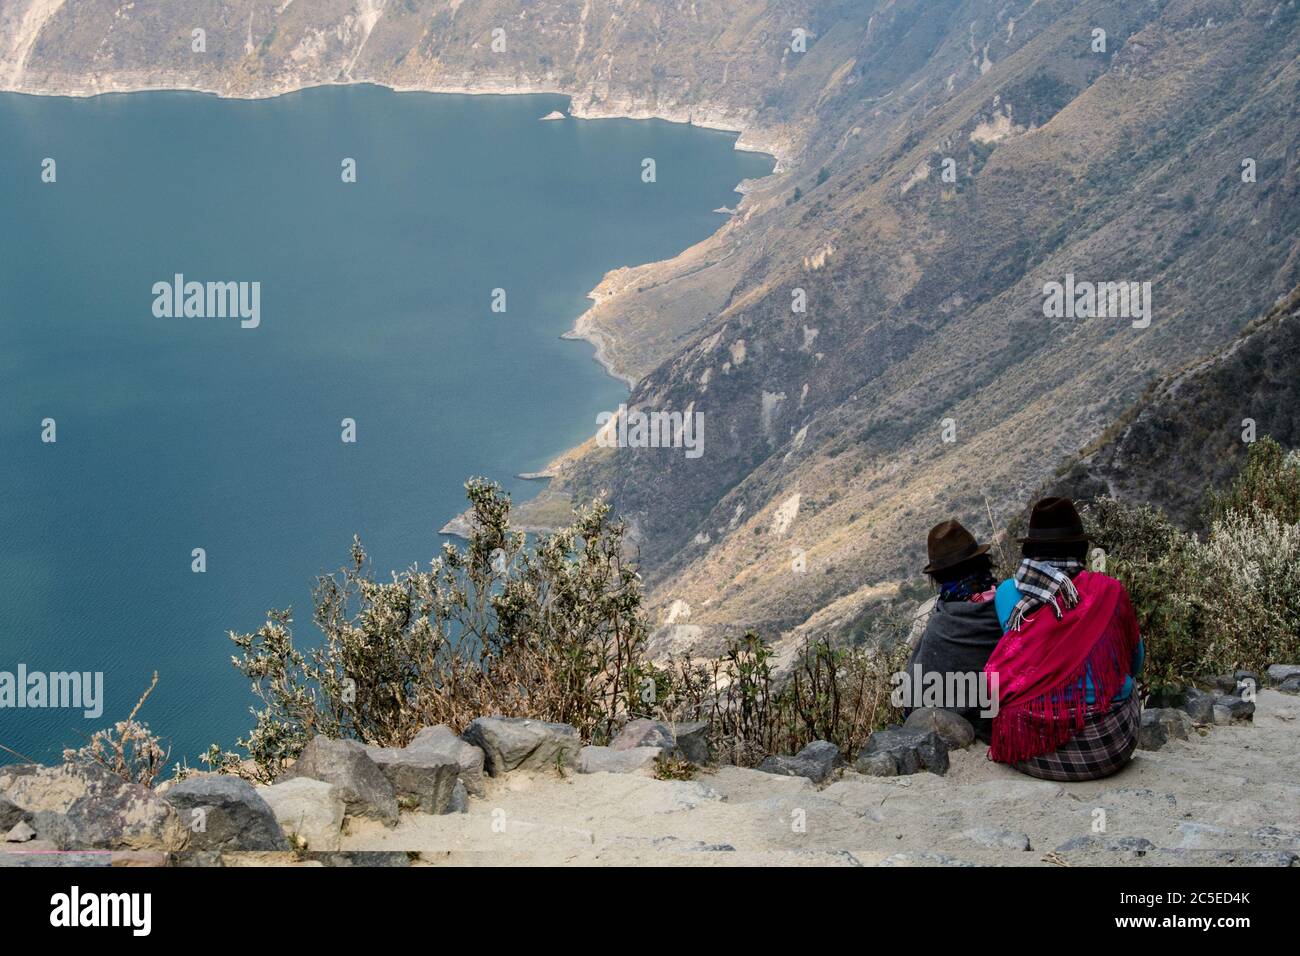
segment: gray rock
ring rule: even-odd
[[[363,745],[353,740],[334,740],[318,735],[304,749],[295,764],[277,779],[277,783],[304,777],[334,784],[344,802],[347,815],[375,818],[388,825],[395,825],[398,819],[398,808],[393,787],[385,774],[368,755]]]
[[[15,825],[6,832],[5,838],[5,842],[10,843],[26,843],[36,838],[37,834],[36,830],[25,820],[19,820]]]
[[[1213,677],[1210,682],[1216,691],[1221,693],[1232,694],[1237,691],[1237,681],[1234,675],[1230,674],[1225,674]]]
[[[1213,724],[1213,710],[1215,702],[1215,695],[1190,687],[1184,690],[1184,701],[1181,707],[1197,724]]]
[[[1255,709],[1255,704],[1238,696],[1221,695],[1215,698],[1215,710],[1222,708],[1227,711],[1229,721],[1252,720]]]
[[[1278,684],[1276,688],[1280,692],[1292,695],[1300,694],[1300,675],[1296,675],[1287,678]]]
[[[910,775],[923,769],[939,775],[945,774],[949,768],[948,747],[937,733],[894,727],[872,733],[859,760],[859,765],[868,766],[861,757],[877,754],[888,754],[894,761],[897,775]]]
[[[1291,678],[1295,678],[1300,677],[1300,664],[1273,664],[1268,667],[1266,672],[1268,679],[1271,684],[1278,685]]]
[[[1246,688],[1253,688],[1256,692],[1263,684],[1259,675],[1255,672],[1248,670],[1240,669],[1234,672],[1235,686],[1230,693],[1237,694],[1243,694]]]
[[[769,756],[756,768],[760,771],[779,775],[804,777],[816,783],[825,783],[843,762],[838,746],[828,741],[813,741],[794,756]]]
[[[284,832],[295,835],[307,843],[307,848],[317,850],[337,850],[340,846],[341,834],[346,808],[337,788],[328,782],[302,777],[277,783],[261,789],[259,793],[271,809]]]
[[[617,752],[634,748],[647,747],[659,748],[664,751],[671,752],[675,750],[677,745],[671,729],[665,724],[644,718],[639,718],[628,722],[610,743],[609,747]]]
[[[579,759],[579,772],[586,774],[603,772],[616,773],[652,772],[655,760],[666,751],[660,747],[638,746],[618,751],[612,747],[586,746],[581,749]]]
[[[467,813],[469,808],[468,805],[468,790],[464,780],[458,778],[452,794],[451,802],[448,813]]]
[[[870,776],[891,777],[899,775],[898,765],[893,755],[885,752],[877,753],[862,753],[855,762],[854,769],[859,773]]]
[[[711,761],[710,723],[706,719],[701,721],[671,722],[667,724],[675,742],[678,754],[698,766],[707,766]]]
[[[432,753],[456,760],[460,767],[460,777],[469,793],[479,797],[485,794],[484,754],[481,749],[461,739],[448,727],[441,725],[421,729],[407,746],[406,750]]]
[[[170,789],[163,799],[176,810],[187,833],[186,849],[195,851],[206,850],[231,851],[270,850],[287,850],[289,845],[272,809],[248,782],[231,776],[213,776],[187,780]]]
[[[1164,729],[1168,739],[1188,740],[1195,727],[1195,723],[1186,712],[1176,708],[1151,708],[1143,711],[1143,723],[1150,721],[1160,724]],[[1152,715],[1149,719],[1148,714]]]
[[[1159,716],[1161,709],[1143,711],[1138,731],[1138,749],[1152,751],[1159,750],[1168,740],[1168,733],[1164,724],[1160,721]]]
[[[31,814],[29,821],[43,840],[51,840],[62,850],[91,849],[124,850],[151,849],[171,849],[184,839],[175,811],[148,787],[124,781],[103,767],[89,763],[72,763],[49,767],[33,764],[11,765],[0,768],[0,791],[13,803]]]
[[[968,839],[983,846],[996,849],[1007,849],[1019,851],[1028,851],[1032,849],[1029,837],[1021,832],[980,825],[963,831],[962,835]]]
[[[365,751],[389,780],[400,807],[432,814],[440,814],[450,812],[453,791],[460,774],[461,767],[456,759],[433,748],[383,748],[367,746]]]
[[[32,816],[30,812],[17,805],[0,794],[0,832],[7,832],[20,822],[30,820]]]
[[[975,731],[970,722],[956,712],[942,708],[925,707],[914,710],[903,723],[904,729],[936,733],[942,739],[949,749],[961,749],[971,744],[975,738]]]
[[[582,745],[577,730],[569,725],[519,718],[487,717],[474,719],[461,738],[481,749],[485,757],[485,769],[493,777],[516,770],[544,771],[565,767],[576,767]]]

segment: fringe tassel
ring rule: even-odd
[[[1061,687],[1032,699],[1001,707],[993,721],[990,759],[1004,763],[1017,763],[1055,750],[1070,740],[1083,726],[1088,715],[1087,678],[1091,677],[1094,694],[1094,709],[1108,707],[1112,699],[1122,688],[1131,668],[1132,656],[1136,649],[1137,629],[1131,605],[1122,601],[1108,625],[1081,666]]]

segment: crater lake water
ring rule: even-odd
[[[255,630],[271,607],[293,606],[299,647],[317,642],[309,601],[314,577],[344,564],[353,534],[360,534],[379,572],[429,561],[440,545],[440,525],[465,507],[462,483],[473,474],[500,480],[519,500],[537,489],[514,478],[593,434],[599,411],[615,407],[627,393],[593,361],[591,345],[559,339],[589,303],[585,295],[610,268],[668,258],[719,228],[739,181],[771,172],[771,158],[735,150],[732,134],[655,121],[538,121],[568,102],[561,96],[461,96],[395,92],[371,86],[337,86],[250,102],[179,92],[109,95],[85,99],[0,95],[0,672],[104,672],[103,715],[90,720],[74,709],[0,709],[0,744],[44,762],[125,716],[157,670],[159,684],[140,716],[189,762],[212,741],[228,746],[251,726],[248,684],[231,665],[227,630]],[[180,273],[188,280],[260,282],[260,326],[242,329],[238,318],[155,318],[153,286]],[[342,182],[343,159],[356,159],[357,182]],[[642,182],[642,159],[654,158],[657,182]],[[356,420],[356,443],[340,440],[345,417]],[[506,290],[506,312],[491,311],[494,288]],[[206,572],[191,571],[194,548],[206,550]],[[44,159],[55,160],[56,182],[42,182]],[[56,442],[42,442],[44,420],[54,419]]]

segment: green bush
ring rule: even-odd
[[[1300,461],[1267,437],[1255,443],[1240,474],[1222,494],[1209,494],[1210,528],[1203,537],[1181,531],[1156,509],[1124,505],[1112,499],[1095,500],[1086,510],[1092,536],[1105,552],[1106,571],[1122,581],[1133,600],[1148,653],[1143,678],[1147,684],[1186,683],[1242,668],[1259,670],[1273,663],[1300,661]]]
[[[602,740],[626,720],[650,671],[643,658],[645,635],[639,578],[623,557],[623,525],[611,521],[606,503],[575,511],[573,523],[525,548],[526,534],[510,526],[510,499],[494,484],[475,479],[465,485],[472,508],[468,540],[464,550],[448,543],[426,571],[413,567],[384,581],[372,576],[361,542],[354,540],[350,564],[335,575],[320,577],[314,593],[314,621],[324,640],[307,653],[294,646],[290,611],[273,611],[258,632],[229,635],[240,652],[231,662],[248,678],[261,707],[252,709],[255,726],[238,744],[248,757],[213,745],[203,759],[213,767],[268,781],[317,734],[352,738],[380,746],[404,746],[421,727],[444,723],[458,730],[481,715],[525,716],[575,725],[586,740]]]

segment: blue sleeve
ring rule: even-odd
[[[995,593],[995,608],[1001,627],[1005,631],[1011,613],[1021,596],[1014,579],[1007,579],[998,586]]]

